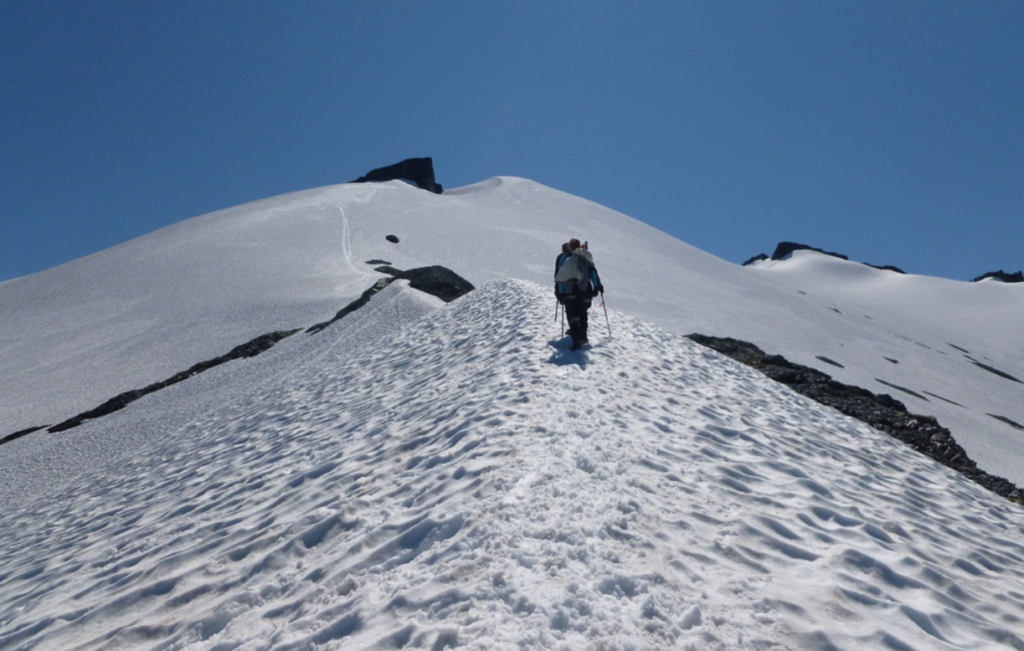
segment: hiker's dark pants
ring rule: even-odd
[[[587,339],[588,318],[587,314],[591,304],[591,300],[569,300],[564,303],[566,316],[568,321],[571,335],[574,341],[581,341]]]

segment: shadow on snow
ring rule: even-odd
[[[577,365],[581,368],[586,368],[590,360],[587,351],[590,347],[589,345],[585,346],[579,350],[574,351],[570,350],[572,342],[571,338],[566,337],[550,340],[547,343],[554,349],[548,362],[560,366]]]

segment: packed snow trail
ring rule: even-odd
[[[615,339],[591,327],[592,348],[573,353],[554,337],[549,291],[521,281],[497,281],[437,311],[396,311],[351,347],[342,320],[321,334],[338,338],[328,354],[308,358],[276,387],[266,385],[120,460],[0,518],[0,647],[15,649],[524,649],[1024,649],[1024,512],[872,429],[810,401],[682,337],[615,313]],[[407,301],[399,288],[381,300]]]

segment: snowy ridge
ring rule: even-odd
[[[281,196],[194,218],[58,268],[0,285],[0,438],[28,428],[59,423],[121,393],[147,386],[268,332],[305,327],[327,319],[382,276],[368,260],[386,260],[401,269],[443,264],[478,286],[490,280],[512,278],[548,284],[558,244],[575,235],[591,241],[611,307],[677,334],[699,333],[745,340],[848,383],[905,400],[910,411],[937,417],[983,469],[1024,486],[1024,384],[1006,378],[1024,379],[1024,286],[960,282],[887,272],[800,250],[788,260],[746,268],[725,262],[616,211],[524,179],[501,177],[435,195],[398,182],[333,186]],[[400,236],[399,245],[385,241],[388,234]],[[1004,373],[997,376],[972,360]]]
[[[235,369],[218,370],[223,402],[181,413],[179,427],[158,437],[133,439],[131,453],[72,478],[54,494],[39,495],[0,515],[0,647],[7,649],[384,649],[401,648],[728,649],[775,648],[1024,649],[1024,512],[858,422],[820,406],[676,334],[613,311],[613,339],[594,313],[590,350],[571,354],[557,337],[549,291],[527,282],[500,279],[445,307],[395,285],[371,300],[370,311],[318,334],[334,341],[289,340],[260,360],[262,381]],[[132,421],[171,397],[154,398],[113,420],[116,437],[130,437]],[[82,436],[99,436],[95,423]]]

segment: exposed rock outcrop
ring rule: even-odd
[[[986,273],[973,279],[972,282],[977,282],[988,279],[992,279],[1007,283],[1017,283],[1024,282],[1024,271],[1019,271],[1015,273],[1008,273],[1001,270]]]
[[[862,263],[877,269],[886,271],[890,271],[901,274],[906,274],[906,272],[900,268],[893,265],[877,265],[869,263]]]
[[[401,279],[409,280],[411,287],[450,302],[476,288],[471,283],[449,269],[441,266],[429,266],[403,271],[390,267],[376,269],[382,273],[388,273],[391,278],[381,278],[358,298],[342,309],[331,319],[308,328],[306,332],[311,335],[319,332],[365,305],[371,297],[395,281]]]
[[[259,355],[300,330],[290,330],[268,333],[236,347],[224,355],[197,364],[163,381],[117,395],[95,408],[77,415],[56,425],[27,428],[0,438],[0,445],[10,442],[44,429],[51,433],[61,432],[77,427],[87,420],[99,418],[120,410],[142,397],[183,381],[193,376],[230,361]],[[357,299],[341,310],[329,321],[315,325],[307,329],[308,334],[318,332],[366,304],[372,296],[398,279],[407,279],[413,288],[450,302],[474,289],[473,285],[453,271],[441,266],[430,266],[404,271],[388,268],[393,277],[380,279]]]
[[[370,298],[390,284],[395,278],[382,278],[369,288],[362,293],[360,297],[350,303],[335,314],[330,320],[313,325],[306,330],[306,334],[313,334],[318,333],[332,324],[364,306],[369,302]]]
[[[297,330],[268,333],[236,347],[224,355],[197,364],[163,381],[155,383],[143,388],[125,392],[105,402],[97,407],[51,427],[47,431],[52,433],[64,431],[81,425],[85,420],[98,418],[122,409],[142,397],[183,381],[193,376],[230,361],[242,358],[253,357],[267,350],[283,339],[299,331]]]
[[[393,180],[400,180],[409,182],[422,189],[438,194],[443,192],[442,186],[436,182],[432,161],[430,157],[407,159],[395,164],[372,170],[364,176],[358,178],[352,183],[377,182],[383,182]]]
[[[44,429],[48,426],[44,425],[42,426],[38,426],[27,428],[6,436],[0,439],[0,445],[16,440],[34,432]]]
[[[1024,505],[1024,492],[1009,481],[981,470],[954,439],[949,430],[941,426],[934,417],[911,414],[902,403],[888,395],[876,395],[865,389],[843,384],[834,380],[828,375],[815,369],[793,363],[778,355],[769,355],[753,344],[730,338],[721,338],[692,333],[689,338],[756,369],[772,379],[787,385],[799,393],[885,432],[997,494]]]
[[[763,253],[754,256],[745,261],[741,266],[748,266],[758,261],[771,260],[783,260],[795,251],[802,250],[807,250],[838,258],[844,260],[849,260],[848,256],[839,253],[826,251],[822,249],[803,244],[793,242],[783,241],[778,244],[774,252],[770,257]],[[876,265],[868,263],[860,263],[877,269],[891,271],[902,274],[906,273],[898,267],[891,265]]]
[[[839,258],[843,260],[850,260],[847,256],[835,252],[831,252],[804,244],[792,242],[784,241],[778,244],[770,259],[773,260],[781,260],[787,257],[797,250],[808,250]]]
[[[1006,372],[1000,370],[988,364],[986,364],[975,359],[969,355],[965,355],[966,358],[976,366],[993,374],[1008,380],[1018,383],[1024,384],[1021,380]]]
[[[450,302],[473,290],[474,286],[468,281],[449,269],[437,265],[428,267],[423,267],[401,272],[395,279],[405,279],[409,281],[412,288],[435,296],[446,302]]]

